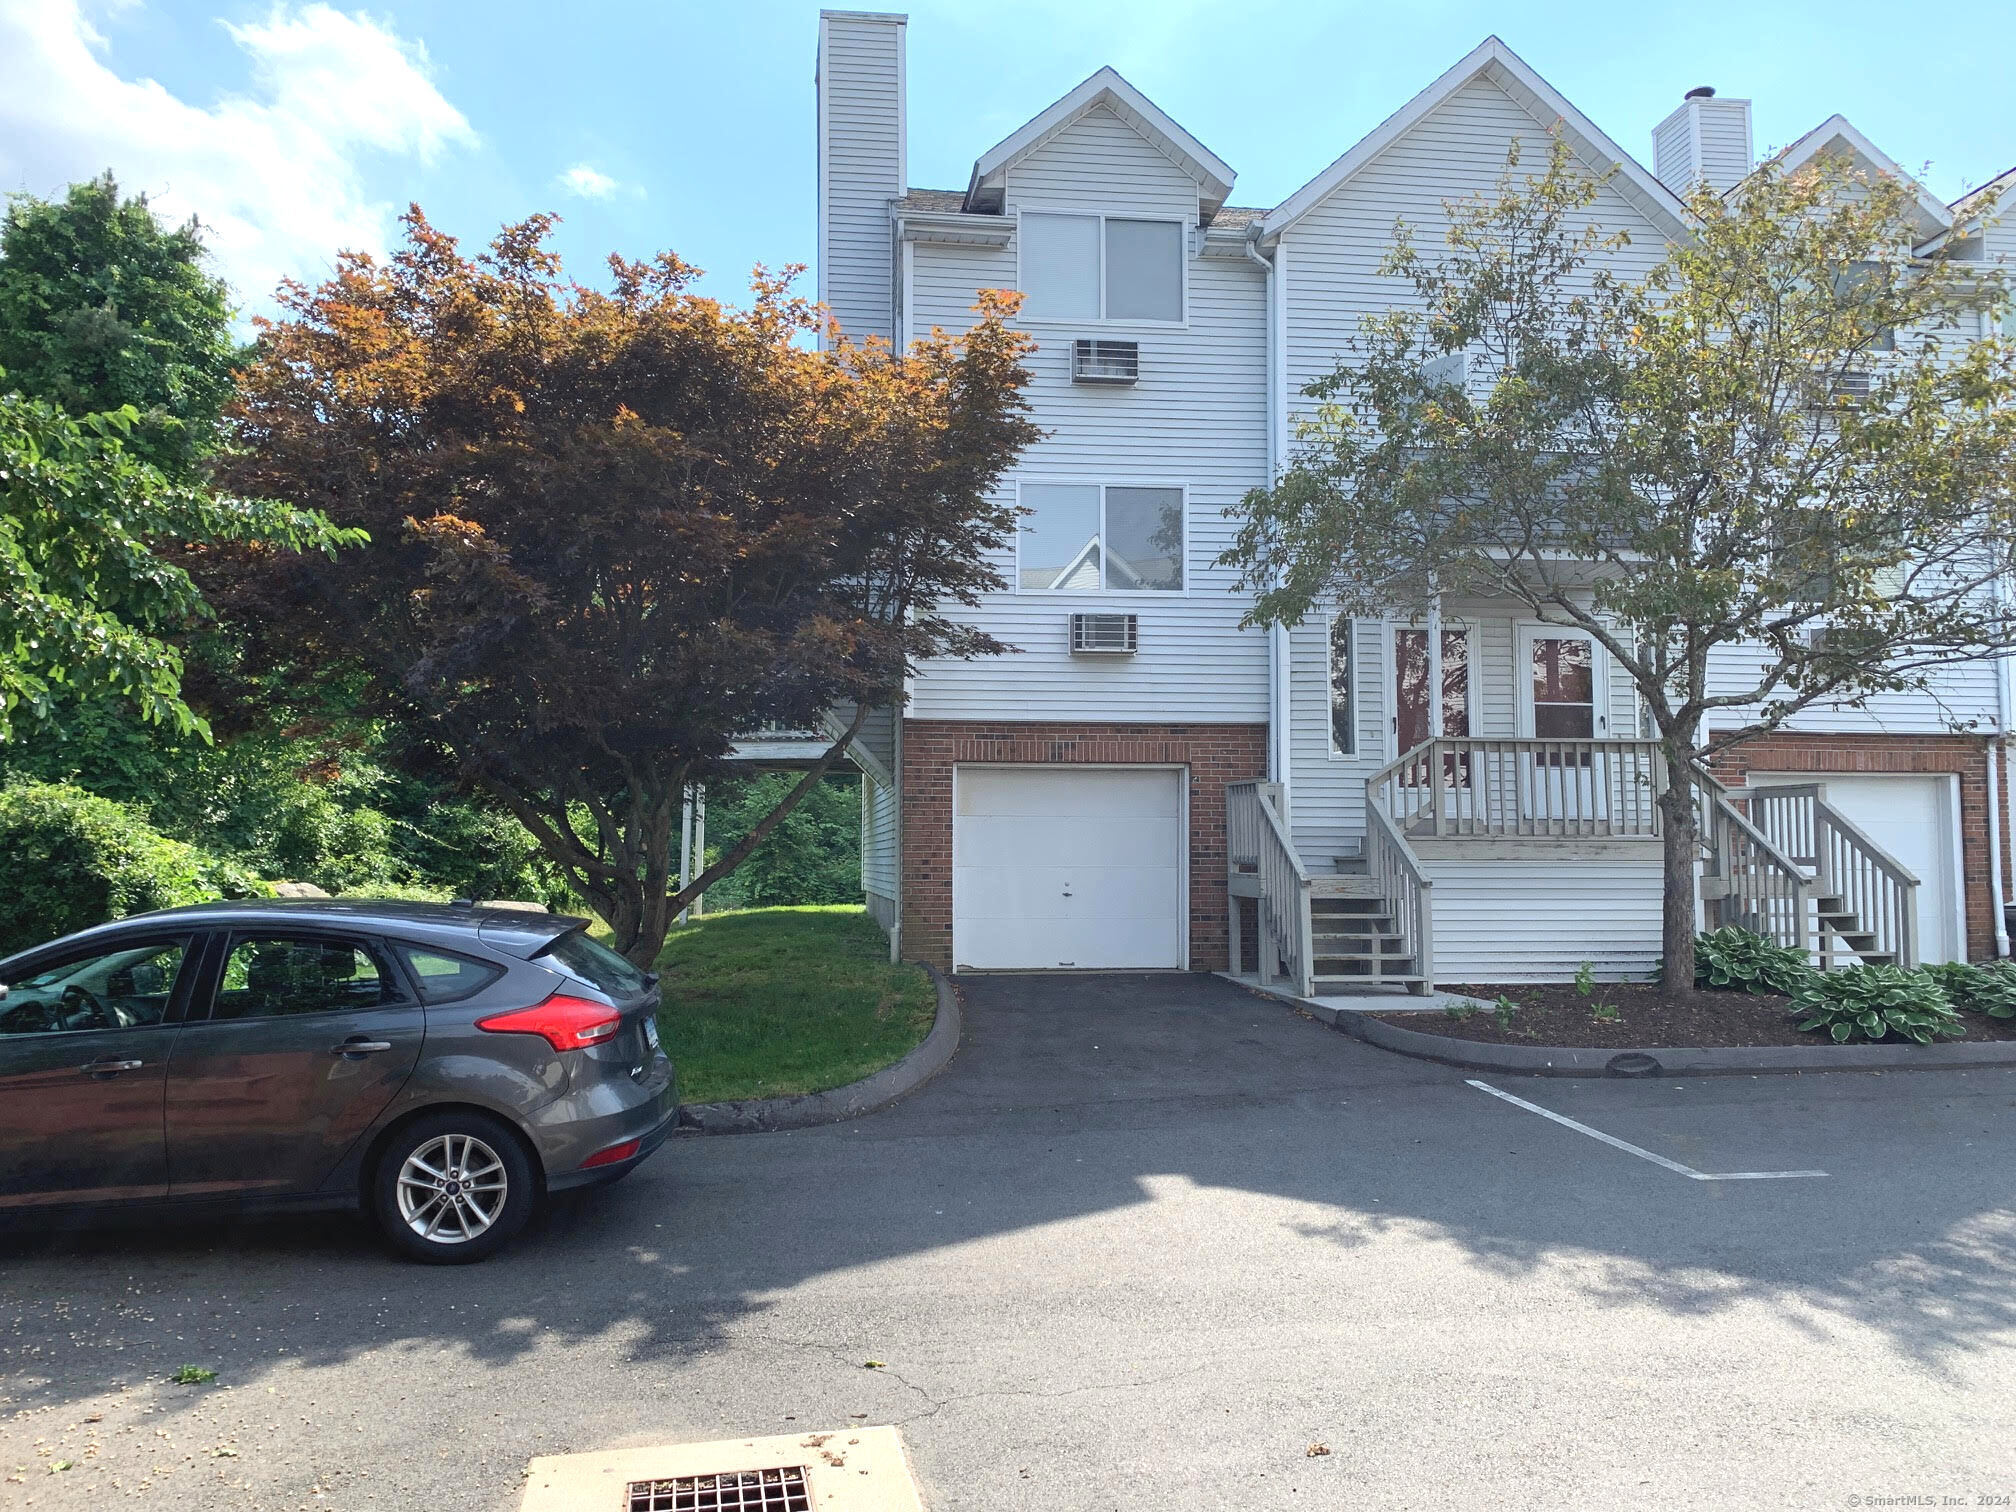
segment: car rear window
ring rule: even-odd
[[[637,995],[645,989],[645,975],[623,957],[588,937],[585,932],[577,930],[564,936],[540,953],[540,958],[548,959],[595,988],[612,997],[625,998]]]
[[[430,1004],[443,1004],[458,1001],[479,992],[503,975],[503,967],[441,950],[402,944],[397,947],[418,984],[422,1000]]]

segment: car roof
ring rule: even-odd
[[[241,927],[258,924],[316,925],[353,929],[364,927],[444,944],[473,937],[489,948],[523,959],[533,957],[560,937],[588,927],[588,919],[513,908],[365,899],[350,901],[338,898],[221,900],[131,915],[35,946],[19,954],[38,954],[53,945],[87,944],[96,937],[159,925],[202,927]]]

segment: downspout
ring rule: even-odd
[[[1986,743],[1989,864],[1992,922],[1995,954],[1998,959],[2010,956],[2010,938],[2005,914],[2006,900],[2003,871],[2002,839],[2005,819],[2002,785],[1998,759],[2007,735],[2011,700],[2010,680],[2012,663],[2007,655],[1996,660],[1996,720],[1994,732]],[[2002,585],[1998,584],[1997,598],[2002,598]]]
[[[1285,245],[1277,245],[1273,260],[1260,253],[1253,237],[1243,242],[1244,255],[1264,272],[1267,359],[1266,422],[1268,485],[1273,486],[1285,464],[1286,406]],[[1289,806],[1291,773],[1291,643],[1287,627],[1276,625],[1268,629],[1268,775],[1281,791],[1284,821]]]

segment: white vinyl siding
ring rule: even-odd
[[[1358,619],[1351,627],[1357,664],[1352,684],[1357,698],[1355,754],[1337,753],[1331,736],[1330,615],[1313,616],[1291,632],[1291,827],[1303,857],[1325,867],[1333,856],[1355,854],[1364,834],[1365,780],[1400,754],[1394,729],[1393,660],[1397,623]],[[1469,730],[1477,738],[1511,738],[1519,734],[1519,684],[1527,670],[1519,663],[1520,627],[1531,622],[1522,606],[1494,600],[1448,600],[1442,614],[1444,633],[1462,631],[1470,638]],[[1623,739],[1637,734],[1637,700],[1628,674],[1612,659],[1606,658],[1607,699],[1602,708],[1609,722],[1598,736]]]
[[[1492,194],[1505,166],[1506,149],[1515,136],[1522,145],[1522,172],[1543,173],[1550,148],[1548,122],[1536,120],[1496,85],[1480,77],[1462,87],[1349,180],[1283,236],[1290,253],[1288,383],[1292,403],[1304,385],[1335,370],[1358,327],[1358,315],[1413,301],[1410,285],[1377,271],[1391,244],[1395,219],[1406,221],[1425,255],[1437,255],[1448,220],[1442,204],[1477,193]],[[1620,277],[1640,276],[1664,257],[1662,233],[1613,188],[1605,187],[1586,215],[1607,229],[1628,231],[1631,244],[1606,259],[1606,266]],[[1605,174],[1612,165],[1592,162],[1590,170]]]
[[[1435,976],[1438,984],[1571,981],[1583,960],[1591,963],[1598,980],[1646,979],[1661,955],[1662,869],[1657,846],[1647,846],[1644,859],[1564,855],[1561,860],[1523,859],[1515,863],[1429,859],[1424,863],[1433,883]]]
[[[925,664],[915,680],[909,717],[927,719],[1230,723],[1264,723],[1268,710],[1267,636],[1238,626],[1248,600],[1231,593],[1233,574],[1215,564],[1237,526],[1224,512],[1267,476],[1265,278],[1248,260],[1187,257],[1187,323],[1106,328],[1140,343],[1140,378],[1134,385],[1094,386],[1071,382],[1071,343],[1078,328],[1034,326],[1039,346],[1028,361],[1033,420],[1047,433],[1025,452],[999,497],[1012,504],[1020,481],[1082,481],[1134,487],[1182,483],[1187,503],[1184,592],[1017,593],[1014,547],[993,558],[1010,590],[946,611],[1018,648],[1016,654]],[[1005,193],[1011,225],[1020,211],[1096,212],[1131,219],[1195,222],[1197,184],[1130,126],[1102,107],[1086,114],[1009,170]],[[977,290],[1016,286],[1017,250],[921,244],[913,246],[911,336],[970,326]],[[1132,612],[1139,616],[1140,649],[1129,657],[1071,657],[1069,612]]]
[[[861,881],[865,892],[892,899],[897,896],[896,803],[893,791],[883,787],[864,775],[862,781]]]
[[[838,15],[821,18],[819,71],[818,136],[820,215],[818,292],[848,337],[891,336],[894,275],[888,203],[905,192],[902,105],[903,26],[891,21]]]

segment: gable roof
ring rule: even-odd
[[[1497,37],[1491,36],[1268,214],[1259,234],[1264,238],[1275,238],[1309,213],[1381,153],[1467,84],[1481,77],[1497,86],[1540,121],[1558,120],[1570,149],[1592,166],[1619,169],[1612,183],[1636,209],[1675,239],[1689,234],[1682,202],[1560,94]]]
[[[1922,235],[1929,238],[1951,228],[1954,214],[1910,174],[1872,143],[1842,115],[1837,113],[1778,153],[1769,161],[1788,174],[1837,146],[1844,146],[1869,170],[1901,179],[1914,193],[1919,208]],[[1732,195],[1742,188],[1740,183],[1729,191]]]
[[[1992,208],[2007,212],[2016,205],[2016,167],[2012,167],[1988,182],[1956,199],[1949,207],[1956,227]]]
[[[1007,171],[1091,110],[1103,106],[1135,129],[1199,183],[1201,215],[1207,220],[1223,205],[1237,176],[1233,170],[1109,66],[1102,68],[976,160],[965,198],[965,208],[970,211],[999,209]]]

